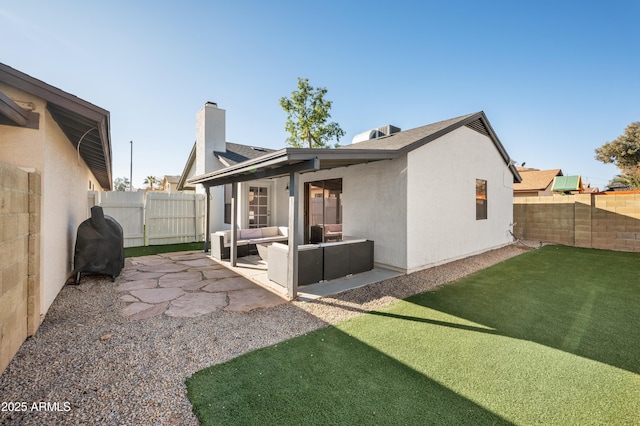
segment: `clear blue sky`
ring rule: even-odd
[[[195,140],[195,113],[209,100],[227,111],[227,141],[273,148],[284,147],[286,117],[277,100],[295,90],[297,77],[309,77],[311,85],[328,88],[327,98],[333,101],[332,118],[348,133],[341,143],[349,143],[355,134],[387,123],[408,129],[483,109],[512,159],[540,169],[561,168],[565,174],[579,174],[601,189],[617,172],[617,168],[594,161],[594,149],[622,134],[628,123],[640,120],[640,1],[546,1],[524,2],[506,1],[328,1],[318,2],[294,1],[104,1],[39,0],[0,2],[0,61],[110,111],[114,177],[129,177],[130,143],[133,139],[133,184],[140,187],[145,176],[180,174]]]

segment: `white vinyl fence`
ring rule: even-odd
[[[111,216],[122,226],[124,235],[124,247],[195,242],[204,240],[205,195],[199,194],[172,194],[156,192],[124,192],[113,191],[101,193],[93,192],[89,194],[89,205],[101,205],[105,214]]]

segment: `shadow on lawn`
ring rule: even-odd
[[[408,366],[335,327],[328,327],[285,342],[243,355],[224,364],[215,365],[198,372],[186,380],[187,391],[195,412],[202,424],[383,424],[509,425],[513,423]]]
[[[480,324],[490,328],[461,326],[453,323],[440,324],[449,327],[461,328],[531,341],[636,373],[640,373],[640,329],[637,323],[638,308],[640,304],[640,254],[615,252],[557,246],[548,246],[539,250],[530,252],[433,291],[410,297],[406,301]],[[383,312],[371,312],[376,315],[391,315]],[[409,320],[426,321],[422,318],[405,318]]]

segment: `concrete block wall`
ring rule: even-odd
[[[34,334],[40,323],[39,313],[40,309],[40,268],[39,264],[41,181],[39,173],[26,171],[4,163],[0,163],[0,373],[5,369],[27,336]]]
[[[544,241],[581,247],[640,252],[640,194],[609,194],[605,195],[582,195],[514,198],[514,233],[518,238]]]

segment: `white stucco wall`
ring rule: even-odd
[[[273,184],[271,214],[271,226],[288,226],[289,193],[288,189],[289,178],[287,177],[272,179]]]
[[[200,175],[220,169],[222,166],[213,153],[226,151],[226,126],[225,119],[226,111],[211,103],[207,103],[200,109],[196,115],[196,146],[195,175]]]
[[[72,271],[77,228],[87,217],[87,194],[90,182],[94,189],[101,190],[97,181],[81,158],[78,160],[77,152],[50,115],[47,112],[45,120],[46,141],[44,145],[45,163],[42,175],[42,200],[43,204],[42,229],[42,241],[44,270],[42,274],[42,301],[44,312],[48,309]]]
[[[465,126],[408,153],[407,246],[407,268],[409,272],[463,257],[507,244],[513,240],[508,231],[512,227],[513,202],[513,177],[492,141],[487,137]],[[475,194],[475,179],[487,180],[488,220],[476,220]]]
[[[406,157],[395,160],[387,160],[305,174],[301,175],[299,190],[300,203],[299,210],[300,229],[298,238],[302,242],[304,219],[303,203],[304,191],[304,183],[327,179],[342,178],[343,182],[342,204],[343,212],[343,235],[374,240],[374,260],[377,264],[403,270],[406,268],[406,246],[404,239],[407,224],[405,210],[401,207],[406,205]]]
[[[24,107],[29,107],[40,114],[39,129],[29,129],[12,126],[0,126],[0,161],[22,167],[34,168],[40,172],[42,180],[40,266],[41,288],[41,315],[45,314],[70,275],[72,270],[76,233],[81,222],[87,218],[88,206],[87,194],[91,185],[97,191],[103,190],[82,159],[78,159],[76,151],[46,109],[46,102],[30,95],[7,86],[0,86],[3,92]]]

